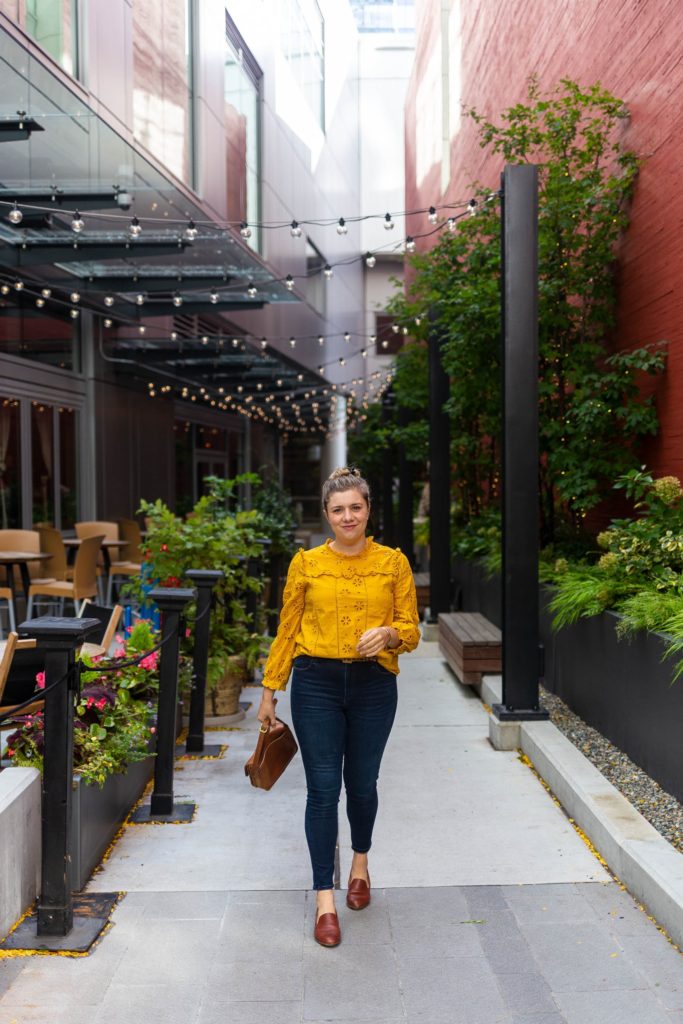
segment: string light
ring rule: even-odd
[[[247,223],[243,221],[240,225],[240,234],[243,238],[247,239],[251,238],[252,234],[251,229]]]
[[[24,284],[21,280],[17,280],[19,281],[16,281],[14,286],[16,291],[20,291],[24,288]]]
[[[217,304],[219,300],[219,295],[218,293],[215,289],[211,291],[210,296],[210,302],[213,304]]]
[[[23,214],[15,201],[14,207],[9,211],[8,218],[11,223],[16,226],[20,224],[23,219]]]
[[[103,322],[104,327],[107,328],[111,328],[113,324],[112,320],[108,318],[105,318]]]
[[[293,219],[290,226],[290,235],[294,238],[300,238],[302,235],[302,230],[297,221]]]
[[[468,201],[468,211],[470,216],[474,216],[477,211],[477,201],[474,197]]]
[[[347,234],[348,229],[347,228],[345,220],[343,217],[340,217],[338,221],[336,230],[338,235],[343,235]]]
[[[79,315],[79,310],[74,308],[70,310],[70,315],[72,319],[77,319]]]
[[[136,305],[141,306],[143,305],[145,301],[145,296],[141,293],[139,293],[136,297],[135,301]]]
[[[457,225],[456,221],[454,217],[449,217],[447,220],[447,230],[451,233],[455,233]]]
[[[172,302],[175,307],[181,307],[183,303],[183,299],[181,295],[177,292],[175,292],[172,298]]]
[[[428,216],[428,220],[431,225],[436,225],[438,218],[436,209],[433,205],[429,207]]]
[[[194,241],[198,235],[198,230],[195,225],[194,221],[190,219],[186,228],[184,232],[185,238],[190,241]]]
[[[41,294],[44,299],[49,299],[51,296],[52,292],[50,288],[49,287],[45,287],[41,289]]]
[[[133,216],[130,227],[130,234],[132,238],[137,238],[140,236],[142,229],[139,220],[137,216]]]
[[[393,230],[394,226],[394,222],[389,212],[386,212],[384,220],[384,226],[385,230]]]
[[[413,237],[410,235],[406,237],[405,246],[406,251],[411,253],[415,251],[416,245]]]
[[[294,282],[293,278],[291,274],[287,274],[285,281],[286,288],[290,291],[292,291],[294,286]]]
[[[323,271],[324,276],[327,280],[331,279],[333,275],[333,271],[332,267],[328,264],[326,264]]]
[[[104,304],[108,307],[109,307],[113,306],[114,302],[115,301],[113,296],[111,295],[106,295],[104,298]]]
[[[40,297],[35,300],[36,307],[40,308],[44,307],[45,303],[45,300],[41,297]]]
[[[74,233],[79,234],[84,230],[85,224],[78,210],[76,210],[72,218],[71,223],[71,229]]]
[[[349,332],[345,332],[343,336],[344,341],[347,343],[351,342],[350,341],[350,334]]]
[[[367,267],[371,269],[375,267],[376,263],[376,258],[371,252],[367,252],[365,258],[365,263]]]
[[[289,340],[289,344],[291,348],[295,348],[296,346],[296,340],[294,337],[290,337]]]
[[[318,338],[318,342],[319,346],[323,346],[325,342],[324,336],[320,335]]]
[[[247,289],[247,293],[249,297],[254,298],[257,294],[258,289],[253,282],[249,282],[248,288]]]

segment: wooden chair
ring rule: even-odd
[[[0,550],[7,551],[23,551],[31,553],[38,553],[42,550],[39,530],[1,529],[0,534]],[[29,563],[29,573],[33,582],[42,582],[53,579],[52,575],[45,578],[42,574],[42,566],[40,562]],[[15,569],[15,584],[20,585],[20,577]]]
[[[141,531],[136,521],[128,519],[120,519],[118,522],[119,534],[125,545],[126,560],[112,561],[108,583],[106,601],[107,605],[111,605],[113,598],[113,588],[116,577],[119,585],[122,578],[127,578],[140,574],[143,560]]]
[[[119,625],[124,610],[121,604],[111,607],[94,604],[87,598],[81,608],[81,616],[86,618],[90,617],[99,619],[102,625],[101,635],[91,633],[92,640],[83,644],[80,650],[92,656],[107,655]]]
[[[36,639],[25,639],[19,640],[18,635],[15,631],[10,631],[0,658],[0,714],[12,713],[18,705],[3,704],[3,697],[15,651],[36,648]],[[44,706],[43,698],[37,698],[35,702],[21,709],[20,713],[24,715],[33,714]]]
[[[86,537],[77,549],[73,573],[73,581],[60,580],[44,583],[35,583],[30,586],[27,613],[27,618],[31,619],[34,599],[39,596],[57,597],[62,601],[66,598],[74,602],[75,615],[79,614],[78,602],[97,595],[97,561],[101,547],[102,535]]]
[[[12,588],[3,586],[4,587],[0,587],[0,601],[7,601],[9,626],[10,631],[16,631],[16,622],[13,598],[13,593]],[[4,635],[1,621],[0,624],[0,640],[2,640]]]
[[[73,567],[68,565],[67,551],[60,531],[52,527],[46,526],[40,526],[37,531],[40,539],[40,550],[52,556],[49,563],[51,577],[55,580],[68,580],[73,578]]]

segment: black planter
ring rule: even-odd
[[[151,776],[154,765],[154,758],[150,757],[129,767],[126,772],[109,776],[101,789],[98,785],[87,785],[78,776],[74,777],[72,796],[71,821],[72,848],[71,853],[71,886],[73,891],[80,891],[85,885],[102,858],[134,803],[138,800]]]
[[[502,589],[500,576],[489,576],[481,563],[457,556],[453,561],[452,571],[455,587],[456,608],[465,611],[478,611],[500,629],[502,625]]]
[[[672,685],[673,662],[662,661],[666,639],[657,633],[638,632],[632,639],[619,639],[615,630],[620,615],[610,612],[584,619],[557,632],[552,631],[548,589],[542,588],[540,598],[540,631],[545,650],[545,687],[560,697],[573,711],[625,753],[668,792],[683,801],[683,775],[679,745],[683,715],[683,680]],[[462,610],[478,611],[500,626],[500,579],[487,579],[483,566],[458,558],[455,568],[456,581],[462,592]]]

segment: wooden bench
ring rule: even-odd
[[[457,613],[443,613],[438,616],[439,647],[448,664],[462,683],[473,684],[481,683],[482,673],[498,673],[502,672],[501,653],[501,631],[479,613],[455,612]]]
[[[416,591],[418,611],[420,618],[423,618],[425,610],[429,607],[430,597],[430,576],[429,572],[418,572],[413,574]]]

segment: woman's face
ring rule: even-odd
[[[364,536],[369,516],[369,505],[359,490],[351,489],[341,492],[333,493],[329,499],[326,511],[326,516],[335,536],[335,540],[344,545],[349,545],[359,540]]]

